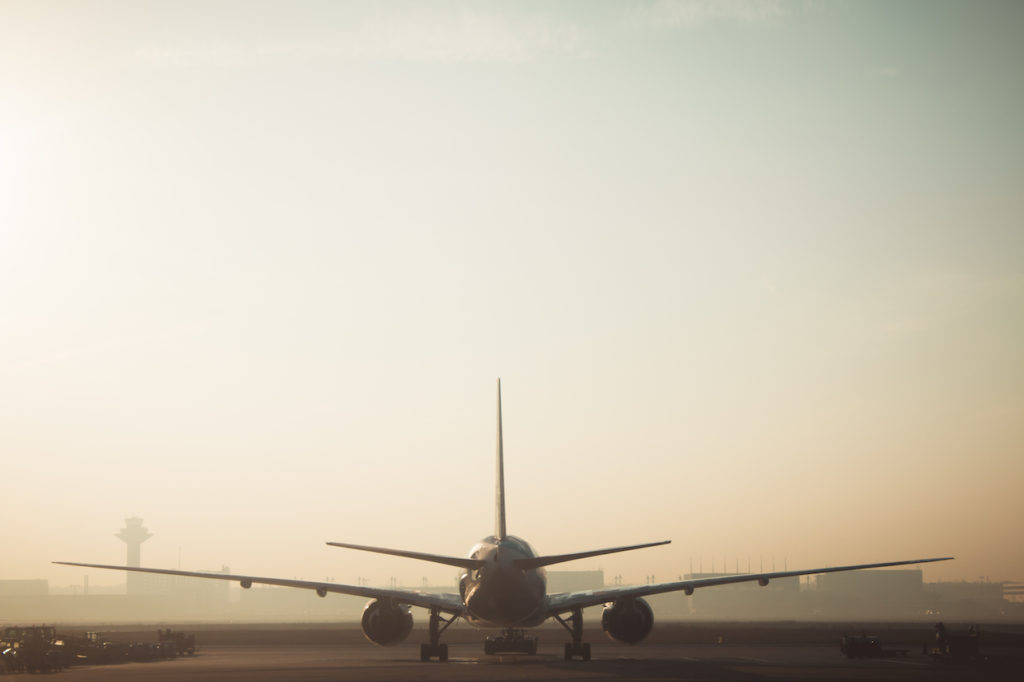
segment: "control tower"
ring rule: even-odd
[[[143,525],[143,519],[136,517],[125,518],[125,527],[115,536],[122,540],[127,546],[127,553],[126,566],[137,567],[141,566],[141,544],[153,535]],[[136,595],[144,592],[144,575],[129,571],[126,577],[127,583],[127,594]]]

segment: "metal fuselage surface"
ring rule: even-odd
[[[519,568],[514,560],[532,558],[536,556],[531,547],[522,539],[512,536],[499,539],[489,535],[470,550],[469,558],[483,560],[484,564],[480,568],[469,570],[460,577],[459,589],[467,610],[465,619],[479,627],[527,628],[538,625],[546,619],[545,603],[546,597],[546,576],[543,568]]]

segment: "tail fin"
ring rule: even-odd
[[[504,539],[506,535],[505,502],[504,490],[503,457],[502,417],[501,400],[501,392],[500,377],[497,381],[497,447],[496,466],[497,470],[496,477],[496,523],[494,537],[499,540]]]

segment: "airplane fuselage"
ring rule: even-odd
[[[467,609],[466,619],[478,627],[525,628],[537,626],[548,617],[545,607],[546,595],[546,577],[544,568],[523,569],[515,565],[515,560],[537,556],[527,542],[518,537],[509,536],[499,539],[489,535],[473,547],[468,556],[486,562],[479,568],[469,570],[460,577],[459,590]]]

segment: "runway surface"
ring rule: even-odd
[[[1024,651],[1018,647],[990,647],[983,660],[968,664],[955,664],[923,655],[919,644],[905,655],[865,660],[848,660],[838,651],[838,642],[829,635],[812,644],[800,644],[792,631],[765,635],[766,644],[751,643],[752,632],[735,643],[680,642],[689,638],[658,637],[654,642],[633,646],[620,645],[600,637],[591,637],[594,661],[562,661],[561,648],[565,637],[552,630],[543,630],[539,655],[483,656],[481,634],[468,631],[451,633],[449,663],[419,662],[419,638],[416,631],[404,644],[388,648],[377,647],[354,635],[353,630],[306,630],[282,638],[276,631],[236,629],[201,633],[200,638],[223,643],[201,644],[199,655],[166,661],[73,667],[59,675],[70,682],[145,680],[149,682],[225,682],[377,680],[665,680],[894,680],[1024,680]],[[229,643],[239,638],[253,643]]]

